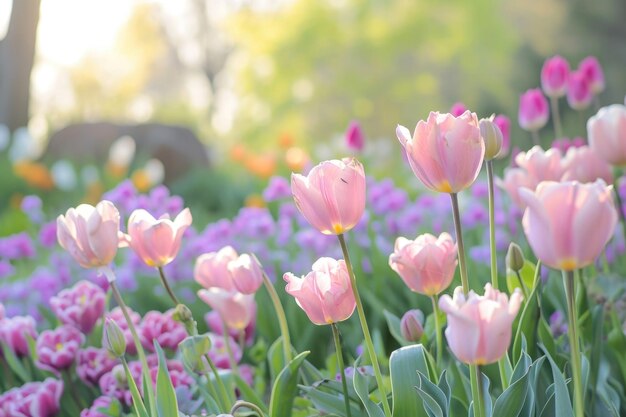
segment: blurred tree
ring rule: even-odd
[[[11,131],[28,124],[29,117],[30,77],[34,61],[37,26],[39,19],[40,0],[21,0],[12,2],[11,16],[6,36],[0,42],[0,123],[8,126]]]

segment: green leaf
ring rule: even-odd
[[[540,316],[539,304],[540,286],[538,281],[539,268],[534,269],[534,265],[531,263],[534,275],[530,275],[532,280],[528,287],[533,289],[527,300],[525,300],[524,307],[518,321],[517,328],[515,335],[512,351],[512,359],[513,363],[517,362],[521,356],[522,336],[524,336],[528,346],[532,349],[530,353],[533,356],[536,344],[537,322]],[[527,265],[525,262],[525,268]],[[524,269],[522,271],[524,274]],[[507,281],[508,283],[508,274]]]
[[[133,402],[133,408],[138,417],[147,417],[149,416],[138,389],[131,372],[125,359],[122,362],[125,372],[132,398]]]
[[[425,375],[418,371],[419,384],[416,388],[422,399],[427,413],[432,417],[448,417],[448,403],[446,395],[439,387],[431,382]]]
[[[535,277],[536,271],[541,268],[536,268],[535,264],[528,260],[525,260],[524,265],[520,271],[520,275],[524,284],[525,284],[528,289],[533,289],[535,282]],[[506,280],[509,293],[513,293],[516,288],[521,288],[517,274],[512,270],[507,268]]]
[[[364,406],[369,417],[384,417],[384,411],[373,401],[372,401],[369,395],[369,383],[368,379],[372,378],[364,375],[359,371],[361,364],[362,357],[359,357],[355,362],[354,366],[355,370],[353,380],[354,388]]]
[[[567,386],[563,374],[547,351],[543,346],[539,346],[544,349],[544,351],[551,366],[552,374],[554,382],[554,394],[555,416],[569,416],[573,415],[573,411]]]
[[[391,355],[389,364],[392,389],[393,407],[393,417],[418,417],[427,416],[423,403],[419,395],[415,392],[414,387],[419,386],[420,382],[417,371],[420,371],[430,379],[429,369],[422,345],[412,345],[395,350]]]
[[[247,382],[242,379],[239,375],[233,374],[235,383],[241,394],[241,398],[256,405],[265,413],[268,413],[268,409],[264,402],[250,386]]]
[[[300,386],[301,389],[304,390],[315,406],[317,410],[326,413],[334,413],[340,415],[345,415],[345,403],[343,397],[338,395],[323,391],[315,387]],[[354,417],[366,417],[366,414],[362,412],[352,404],[350,404],[351,414]]]
[[[155,397],[158,417],[169,417],[178,416],[178,406],[175,391],[170,378],[164,353],[157,341],[154,339],[154,345],[158,358],[158,366],[156,386],[156,395]]]
[[[387,324],[390,333],[394,338],[401,346],[405,346],[411,344],[407,340],[403,338],[401,333],[400,326],[401,320],[396,316],[384,309],[383,311]]]
[[[273,342],[268,351],[268,359],[271,381],[275,381],[278,374],[282,371],[285,366],[284,358],[282,348],[282,336],[276,339],[274,343]]]
[[[4,343],[0,343],[5,360],[13,372],[24,382],[30,382],[30,377],[28,372],[22,363],[13,351]]]
[[[525,363],[521,363],[522,367],[526,367],[524,374],[508,387],[498,398],[495,403],[493,411],[493,416],[498,416],[517,417],[521,412],[527,397],[527,395],[529,388],[529,366],[525,366]],[[524,355],[527,359],[528,363],[530,363],[530,358],[525,353]],[[516,366],[516,371],[521,365]]]
[[[306,351],[299,354],[290,362],[283,369],[277,376],[274,382],[271,394],[269,411],[270,417],[290,417],[292,413],[292,405],[296,396],[297,390],[298,372],[305,358],[310,352]]]

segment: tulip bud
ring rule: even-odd
[[[520,272],[524,265],[525,259],[523,253],[520,247],[515,243],[511,242],[507,252],[506,259],[506,264],[508,268],[516,272]]]
[[[496,123],[494,123],[493,116],[488,119],[481,119],[479,123],[480,133],[485,143],[485,155],[484,159],[488,161],[494,159],[498,155],[502,148],[503,140],[503,136],[502,132]]]
[[[401,333],[404,339],[411,342],[418,342],[421,338],[424,331],[423,327],[424,315],[420,310],[414,309],[406,312],[403,316],[401,320],[400,327]]]
[[[182,360],[185,365],[194,372],[201,373],[205,370],[205,363],[203,358],[205,354],[207,354],[211,347],[211,339],[206,335],[199,336],[190,336],[184,339],[179,345],[179,349],[182,355]]]
[[[124,335],[122,331],[119,327],[116,322],[106,317],[105,321],[102,338],[102,344],[103,348],[116,357],[122,357],[126,351],[126,341]]]

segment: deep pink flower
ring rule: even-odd
[[[103,374],[99,380],[99,386],[102,394],[108,397],[112,397],[127,405],[132,404],[132,397],[128,387],[128,381],[123,366],[120,364],[115,366],[112,370]],[[132,375],[140,390],[142,392],[141,375],[141,365],[138,361],[129,363],[129,367]]]
[[[229,344],[232,351],[235,362],[239,363],[243,354],[237,342],[233,338],[221,336],[213,333],[208,333],[211,340],[211,347],[208,354],[211,360],[215,365],[217,367],[221,369],[230,369],[230,361],[226,345],[226,340]]]
[[[617,220],[617,213],[612,197],[611,187],[607,187],[603,180],[598,180],[594,183],[584,184],[576,182],[542,182],[534,192],[527,189],[520,190],[520,196],[528,206],[523,218],[524,230],[528,241],[538,259],[548,266],[556,269],[569,270],[580,269],[593,263],[600,254],[613,234]]]
[[[549,106],[547,100],[542,93],[540,89],[530,89],[520,96],[519,106],[518,121],[521,128],[528,131],[538,131],[546,125],[549,117]]]
[[[182,238],[184,233],[191,224],[192,218],[190,211],[186,208],[176,216],[173,222],[166,213],[157,220],[149,213],[143,209],[137,209],[130,216],[128,224],[128,234],[126,238],[129,245],[146,265],[153,267],[161,267],[170,263],[177,255],[181,245]]]
[[[5,344],[18,356],[29,356],[28,339],[28,335],[34,339],[38,338],[34,319],[30,316],[15,316],[1,320],[0,321],[0,342]]]
[[[352,314],[356,306],[356,303],[345,261],[324,257],[319,259],[312,265],[312,271],[302,278],[297,277],[291,273],[285,273],[283,278],[287,283],[285,290],[296,299],[297,304],[304,310],[308,317],[314,324],[321,325],[335,323],[348,319]]]
[[[187,335],[185,328],[183,324],[174,320],[173,315],[174,310],[169,310],[164,313],[156,311],[150,311],[144,317],[138,330],[139,336],[143,345],[147,350],[154,351],[153,341],[156,339],[161,347],[176,350],[179,344]]]
[[[626,165],[626,105],[616,104],[601,108],[601,109],[587,121],[587,130],[590,147],[594,149],[598,155],[611,164],[618,166],[622,166]]]
[[[578,69],[581,73],[583,73],[589,84],[591,90],[593,94],[598,94],[602,92],[605,88],[605,79],[603,70],[600,64],[596,58],[592,56],[588,56],[580,62]]]
[[[57,218],[57,237],[61,246],[70,253],[75,260],[83,267],[87,268],[107,266],[111,263],[116,254],[119,242],[119,228],[120,216],[118,210],[111,202],[103,200],[94,207],[90,205],[84,204],[68,209],[65,216],[61,215]]]
[[[3,304],[1,302],[0,305],[0,320],[4,319],[5,317],[5,308]]]
[[[593,95],[589,81],[583,73],[579,71],[572,71],[569,76],[568,80],[567,97],[568,103],[572,109],[579,110],[583,110],[590,106],[593,99]]]
[[[60,410],[60,399],[63,392],[63,382],[52,378],[48,378],[42,382],[31,382],[19,387],[11,389],[0,396],[0,417],[55,417]]]
[[[499,127],[501,132],[503,136],[502,147],[496,158],[500,159],[508,155],[510,148],[511,141],[510,136],[511,123],[509,118],[504,115],[496,115],[494,119],[494,123]]]
[[[476,114],[467,111],[457,118],[450,114],[430,113],[427,121],[419,121],[412,136],[407,128],[397,125],[396,134],[404,150],[414,174],[423,182],[425,186],[434,191],[449,193],[456,193],[470,186],[477,177],[483,162],[485,151],[485,144],[481,137]]]
[[[560,180],[565,181],[577,181],[583,183],[587,183],[594,182],[598,179],[602,179],[608,184],[613,184],[613,176],[612,169],[608,162],[603,159],[591,148],[586,145],[581,147],[570,147],[567,152],[563,161],[564,173]]]
[[[95,399],[90,408],[82,410],[80,417],[109,417],[109,415],[105,414],[100,411],[102,409],[108,409],[114,401],[112,397],[103,395]]]
[[[107,317],[114,321],[122,331],[124,335],[126,342],[126,349],[127,353],[133,355],[137,353],[136,347],[129,328],[122,311],[119,307],[116,307],[108,313]],[[138,328],[141,320],[141,316],[137,313],[127,307],[127,310],[131,320],[135,327]]]
[[[468,110],[464,103],[460,102],[455,102],[452,106],[449,113],[453,115],[454,117],[458,117],[460,116]]]
[[[299,210],[310,224],[324,234],[341,234],[353,228],[362,217],[365,207],[366,182],[363,165],[354,158],[346,158],[342,160],[333,160],[322,162],[311,169],[307,176],[291,173],[291,188],[295,203]]]
[[[235,290],[244,294],[252,294],[256,292],[263,283],[263,272],[260,265],[251,255],[247,254],[238,255],[236,251],[230,246],[226,246],[217,252],[206,253],[197,258],[194,270],[194,276],[196,281],[201,285],[206,288],[216,287],[231,291]]]
[[[453,280],[457,262],[457,250],[455,242],[449,234],[444,232],[438,238],[428,233],[419,236],[414,240],[410,240],[403,237],[398,237],[395,243],[395,250],[389,257],[389,264],[392,269],[397,272],[405,283],[412,291],[429,296],[438,294],[447,288]]]
[[[199,298],[219,313],[225,322],[229,329],[235,329],[240,331],[246,328],[256,315],[256,304],[253,294],[243,294],[236,291],[230,291],[215,287],[198,291]]]
[[[348,149],[353,150],[359,152],[363,150],[365,144],[365,140],[363,132],[360,123],[357,121],[351,121],[345,134],[345,139]]]
[[[69,368],[73,363],[81,346],[84,342],[84,335],[78,330],[72,326],[64,325],[52,330],[46,330],[41,333],[37,339],[36,344],[36,349],[38,357],[37,364],[40,368],[54,372]]]
[[[57,295],[50,299],[50,306],[52,310],[62,323],[74,326],[84,333],[89,335],[99,318],[103,315],[105,308],[105,293],[101,288],[87,281],[80,281],[71,288],[63,290]]]
[[[569,72],[569,62],[560,56],[556,55],[546,60],[542,68],[541,75],[541,83],[543,91],[548,97],[553,97],[557,98],[565,95],[567,87],[567,83]]]
[[[455,289],[453,298],[446,294],[439,300],[439,306],[447,315],[448,324],[445,333],[450,348],[456,357],[461,361],[468,364],[484,365],[496,362],[506,353],[511,340],[512,324],[518,312],[523,298],[519,289],[516,289],[509,300],[506,294],[493,289],[490,284],[486,284],[484,296],[479,296],[471,290],[466,297],[461,287]]]
[[[119,362],[109,354],[106,350],[93,347],[87,347],[89,348],[78,350],[76,372],[80,379],[86,383],[97,386],[102,375],[111,370]]]

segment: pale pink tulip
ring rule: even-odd
[[[564,96],[566,92],[569,72],[569,65],[567,60],[557,55],[546,60],[542,68],[541,75],[541,83],[543,91],[547,96],[556,98]]]
[[[364,170],[362,164],[353,158],[346,158],[342,160],[334,160],[326,161],[312,168],[308,175],[292,174],[291,179],[291,188],[295,203],[302,214],[310,224],[324,234],[341,234],[353,228],[362,217],[365,207],[366,184]]]
[[[245,294],[235,291],[225,290],[221,288],[213,287],[212,288],[199,290],[198,293],[199,298],[219,313],[229,329],[234,329],[240,331],[244,330],[254,318],[256,314],[256,304],[253,294]]]
[[[580,62],[578,70],[583,73],[586,79],[588,80],[590,88],[593,94],[598,94],[602,92],[605,88],[605,80],[604,73],[600,64],[596,58],[592,56],[588,56]]]
[[[75,260],[84,268],[102,267],[110,264],[115,257],[119,243],[119,228],[120,216],[118,210],[111,202],[103,200],[94,207],[90,205],[84,204],[68,209],[65,215],[57,216],[57,238],[61,246],[70,253]]]
[[[389,256],[389,264],[392,269],[397,272],[405,283],[412,291],[429,296],[438,294],[447,288],[453,280],[457,262],[457,250],[455,242],[448,233],[442,233],[438,238],[427,233],[419,236],[414,240],[410,240],[403,237],[396,238],[394,253]]]
[[[523,298],[519,289],[515,290],[509,300],[506,294],[493,289],[490,284],[486,284],[484,296],[480,296],[471,290],[466,297],[461,287],[455,289],[453,297],[446,295],[442,296],[439,302],[439,306],[447,315],[447,327],[445,333],[448,344],[455,356],[463,363],[477,365],[484,365],[496,362],[505,355],[511,341],[512,329],[512,324],[518,312]]]
[[[531,182],[534,182],[535,186],[542,181],[559,181],[565,170],[562,161],[562,155],[559,149],[550,149],[545,151],[539,146],[535,146],[527,152],[521,152],[515,157],[515,161],[519,167],[524,169],[530,178]]]
[[[485,145],[481,137],[476,114],[467,111],[457,118],[450,114],[430,113],[427,121],[419,121],[412,137],[408,129],[403,126],[397,125],[396,134],[403,147],[414,174],[423,182],[425,186],[434,191],[449,193],[456,193],[471,186],[480,172],[485,152]]]
[[[413,309],[406,312],[402,317],[400,321],[400,329],[402,337],[408,341],[413,342],[419,342],[424,332],[423,323],[424,325],[424,316],[421,310]]]
[[[256,292],[263,283],[263,272],[261,266],[255,258],[248,254],[238,255],[236,251],[230,246],[226,246],[219,251],[204,254],[197,258],[194,270],[194,276],[196,281],[205,288],[217,287],[226,290],[231,291],[235,290],[245,294],[252,294]]]
[[[62,290],[60,293],[50,299],[50,305],[51,309],[61,322],[75,327],[85,334],[89,334],[98,320],[103,314],[105,310],[105,292],[99,287],[87,281],[80,281],[71,288]]]
[[[579,71],[574,71],[570,73],[568,80],[567,97],[568,103],[573,110],[583,110],[590,106],[593,99],[593,95],[589,81],[583,73]]]
[[[298,305],[304,310],[308,317],[314,324],[321,325],[335,323],[348,319],[352,314],[356,306],[356,303],[347,268],[344,260],[337,260],[326,257],[318,259],[313,265],[312,271],[300,279],[291,273],[285,273],[283,277],[287,283],[286,292],[294,297]]]
[[[621,166],[626,165],[626,105],[615,104],[600,109],[597,113],[588,120],[587,125],[588,138],[590,147],[595,150],[598,155],[612,165]]]
[[[534,189],[537,184],[528,174],[523,168],[506,168],[504,172],[504,179],[496,178],[495,181],[498,186],[507,192],[512,201],[519,207],[523,209],[526,206],[519,196],[519,190],[522,188]]]
[[[161,267],[170,263],[176,256],[180,248],[183,235],[186,230],[192,223],[192,215],[187,207],[176,216],[173,222],[167,214],[161,216],[158,220],[145,210],[141,209],[134,210],[130,215],[128,225],[128,244],[145,264],[152,267]]]
[[[608,184],[613,184],[613,177],[612,168],[609,163],[603,159],[591,148],[586,145],[581,147],[570,147],[567,152],[563,161],[564,173],[560,181],[577,181],[583,183],[587,183],[594,182],[598,179],[602,179]]]
[[[542,182],[534,192],[527,189],[520,190],[520,197],[528,204],[523,219],[523,226],[527,239],[537,258],[550,267],[569,271],[582,268],[593,263],[600,254],[613,234],[617,220],[617,213],[612,197],[611,187],[606,185],[603,180],[598,180],[594,183],[584,184],[576,182]]]
[[[546,125],[549,117],[549,106],[547,100],[542,93],[540,89],[530,89],[520,96],[519,106],[518,121],[521,128],[528,131],[538,131]]]

